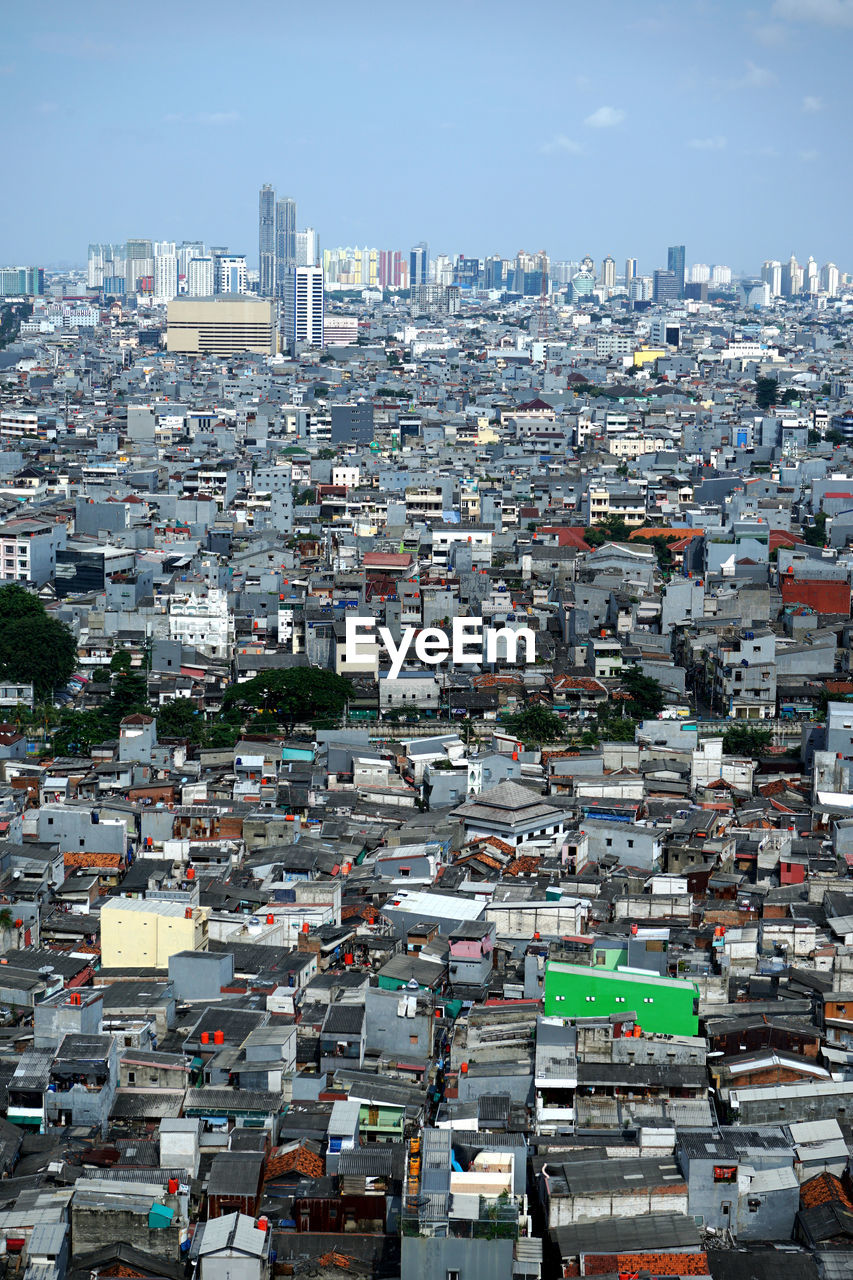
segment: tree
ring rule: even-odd
[[[307,722],[321,718],[339,719],[353,691],[350,681],[328,670],[312,667],[302,667],[293,669],[262,672],[251,680],[232,686],[226,691],[223,701],[223,709],[235,707],[269,714],[286,726],[287,732],[292,732],[296,722]]]
[[[55,689],[65,685],[75,670],[77,658],[76,644],[72,633],[64,623],[46,613],[42,602],[14,583],[0,589],[0,677],[7,680],[33,684],[37,700],[52,700]]]
[[[734,723],[725,733],[723,739],[723,748],[725,753],[742,756],[756,757],[765,753],[771,742],[771,731]]]
[[[517,713],[504,718],[503,724],[522,741],[538,746],[545,742],[557,741],[565,737],[563,721],[552,710],[540,704],[534,704]]]
[[[584,540],[591,546],[595,547],[609,541],[623,542],[628,540],[631,531],[629,527],[621,516],[611,513],[597,524],[586,529],[584,535]]]
[[[185,738],[198,743],[202,742],[204,737],[204,720],[197,707],[190,699],[178,698],[165,703],[159,709],[156,716],[158,737],[170,737]]]
[[[16,583],[9,583],[0,590],[0,618],[3,624],[25,617],[44,616],[45,612],[44,606],[38,597]]]
[[[776,403],[778,384],[776,378],[760,377],[756,381],[756,406],[763,409],[768,409]]]
[[[126,651],[122,650],[114,653],[110,661],[110,671],[116,673],[121,671],[128,672],[131,670],[132,662],[131,655]]]
[[[826,535],[827,513],[820,511],[814,516],[814,524],[804,529],[804,539],[807,544],[813,546],[823,547],[826,542]]]
[[[600,740],[618,742],[633,742],[635,738],[636,723],[632,718],[626,717],[600,718],[598,729],[598,736]]]
[[[621,681],[623,688],[629,693],[630,698],[626,705],[627,714],[636,719],[649,719],[655,717],[664,707],[664,696],[660,683],[652,677],[646,676],[638,665],[622,670]]]

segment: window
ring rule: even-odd
[[[586,1002],[595,1002],[596,997],[595,996],[587,995],[585,998]]]
[[[127,1075],[128,1085],[135,1085],[135,1071],[128,1071]]]
[[[458,1270],[447,1270],[446,1275],[446,1280],[460,1280],[460,1274]]]
[[[737,1179],[737,1166],[714,1166],[713,1175],[713,1179],[714,1183],[734,1183]]]
[[[415,1034],[410,1035],[410,1045],[417,1045],[418,1041],[418,1036]]]

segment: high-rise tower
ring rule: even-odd
[[[275,290],[275,250],[276,246],[275,227],[275,189],[266,183],[260,190],[259,199],[259,292],[261,297],[273,297]]]
[[[283,198],[276,201],[275,212],[275,295],[280,298],[284,297],[285,282],[289,273],[296,265],[296,202],[289,198]]]

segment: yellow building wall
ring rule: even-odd
[[[166,969],[171,956],[181,951],[203,949],[207,940],[206,917],[196,909],[191,920],[182,916],[162,915],[153,911],[123,910],[118,907],[101,910],[101,963],[104,968],[136,967]]]
[[[633,363],[634,367],[641,367],[658,359],[667,355],[667,349],[642,349],[634,352],[633,357]]]

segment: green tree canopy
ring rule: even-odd
[[[352,686],[349,680],[325,669],[313,667],[302,667],[285,670],[263,672],[248,681],[231,686],[225,693],[222,706],[226,711],[234,706],[271,716],[291,733],[296,722],[309,722],[316,719],[340,718],[348,700],[352,695]]]
[[[622,670],[621,681],[623,688],[630,694],[630,700],[626,706],[626,712],[630,717],[638,719],[652,719],[664,708],[664,696],[660,683],[652,677],[646,676],[638,665]]]
[[[757,407],[765,409],[772,407],[776,403],[778,387],[778,383],[776,379],[767,377],[760,377],[756,379],[756,403]]]
[[[559,716],[541,704],[534,704],[517,713],[504,718],[503,724],[523,742],[538,747],[545,743],[561,740],[565,735],[564,725]]]
[[[725,733],[723,739],[723,749],[728,754],[756,757],[765,754],[771,742],[771,734],[769,730],[765,730],[750,726],[734,723]]]
[[[40,600],[16,584],[10,584],[0,589],[0,678],[33,684],[36,698],[40,700],[51,699],[56,689],[65,685],[76,668],[77,652],[74,637],[66,624],[47,614]]]
[[[584,539],[591,546],[596,547],[610,541],[623,542],[628,540],[631,530],[622,517],[611,513],[606,516],[603,520],[585,530]]]

